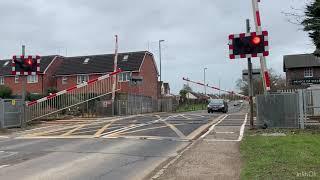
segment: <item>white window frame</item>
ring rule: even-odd
[[[119,74],[118,79],[119,82],[126,82],[130,81],[131,73],[129,72],[123,72]]]
[[[19,83],[19,76],[17,74],[15,77],[15,82],[16,84]]]
[[[27,83],[31,84],[36,83],[38,83],[38,75],[28,75],[27,78]]]
[[[306,78],[313,77],[313,68],[305,68],[304,71],[304,77]]]
[[[67,83],[68,77],[64,76],[63,76],[61,80],[62,85],[68,84]]]
[[[4,77],[2,76],[0,76],[0,85],[4,85]]]
[[[77,75],[77,84],[80,84],[84,82],[88,82],[89,80],[89,75]]]

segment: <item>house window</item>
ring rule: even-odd
[[[0,77],[0,85],[4,85],[4,77]]]
[[[87,75],[78,75],[77,78],[77,84],[82,84],[80,83],[87,82],[89,80],[89,76]]]
[[[124,73],[120,73],[119,76],[119,82],[125,82],[130,80],[131,76],[129,75],[132,73],[128,72],[122,72]]]
[[[38,75],[28,75],[27,78],[27,83],[38,83]]]
[[[62,77],[62,83],[63,85],[67,84],[67,77],[63,76],[65,77]]]
[[[313,77],[313,69],[311,68],[305,68],[304,75],[304,77]]]
[[[15,83],[19,83],[19,76],[15,76]]]

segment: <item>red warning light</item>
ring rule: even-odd
[[[260,44],[261,40],[261,38],[257,36],[254,36],[252,39],[252,43],[256,45]]]
[[[27,64],[31,66],[33,64],[32,59],[27,59],[26,61],[26,65]]]

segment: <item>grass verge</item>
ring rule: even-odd
[[[283,131],[287,135],[279,137],[268,136],[262,136],[262,132],[252,132],[247,133],[240,146],[241,154],[243,161],[243,165],[241,173],[241,179],[320,179],[320,132],[318,131]]]

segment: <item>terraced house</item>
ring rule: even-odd
[[[113,72],[114,64],[114,54],[103,54],[99,55],[94,55],[70,57],[57,56],[57,55],[41,57],[40,74],[35,76],[27,76],[27,92],[32,93],[46,95],[49,88],[53,88],[59,91],[70,87],[99,77],[105,74]],[[158,79],[158,72],[155,60],[152,53],[145,51],[140,51],[134,52],[119,53],[118,58],[118,67],[123,71],[119,76],[119,80],[121,87],[119,93],[126,94],[132,94],[146,96],[156,100],[159,96]],[[14,95],[20,95],[22,87],[21,80],[21,76],[15,76],[11,75],[11,60],[0,60],[0,84],[5,85],[11,88]],[[135,84],[129,81],[133,79],[138,79],[141,81]]]

